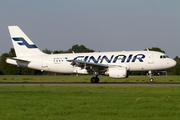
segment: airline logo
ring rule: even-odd
[[[103,63],[103,61],[107,62],[108,63],[116,63],[118,61],[122,62],[120,63],[125,63],[126,61],[126,63],[139,61],[140,62],[145,62],[142,60],[146,57],[145,56],[144,54],[137,54],[135,55],[131,54],[127,56],[122,54],[123,55],[118,55],[116,56],[112,55],[112,56],[108,58],[106,55],[102,56],[101,55],[96,58],[93,56],[78,56],[75,58],[73,59],[76,60],[81,60],[87,62],[102,63]]]
[[[24,45],[28,48],[37,48],[37,46],[35,45],[30,45],[23,39],[25,38],[11,38],[15,41],[18,41],[19,46],[20,45]]]

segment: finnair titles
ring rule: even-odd
[[[136,59],[140,61],[138,62],[143,62],[143,60],[145,57],[145,55],[143,54],[138,54],[134,56],[132,55],[134,54],[131,54],[127,56],[125,55],[118,55],[116,56],[112,55],[109,59],[106,55],[102,56],[100,54],[96,60],[94,56],[78,56],[75,58],[73,59],[76,60],[80,59],[86,62],[102,63],[104,62],[102,61],[106,61],[108,63],[115,63],[118,61],[116,60],[121,60],[121,63],[127,62],[125,63],[131,62],[135,62],[136,60]]]

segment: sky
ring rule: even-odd
[[[180,0],[50,0],[0,0],[0,42],[1,40],[0,49],[0,55],[4,53],[8,53],[13,46],[9,35],[8,26],[18,25],[25,33],[36,45],[41,50],[48,49],[53,51],[58,50],[67,50],[76,44],[85,46],[96,51],[128,51],[143,50],[147,48],[158,47],[165,51],[169,57],[174,58],[180,55]]]

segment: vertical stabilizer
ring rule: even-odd
[[[40,55],[45,54],[41,52],[37,47],[25,34],[18,26],[8,26],[11,38],[16,54],[17,57],[24,56],[29,56]]]

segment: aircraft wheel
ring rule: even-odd
[[[99,82],[99,78],[97,77],[92,77],[91,79],[91,83],[98,83]]]
[[[94,77],[91,78],[91,83],[96,83],[96,78]]]
[[[153,77],[152,79],[151,77],[149,81],[152,83],[154,81]]]
[[[99,78],[97,76],[96,78],[96,83],[100,82],[99,81]]]

